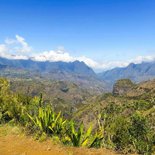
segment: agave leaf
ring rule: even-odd
[[[89,147],[95,147],[96,143],[101,143],[103,139],[103,135],[100,133],[96,133],[92,142],[91,143]]]
[[[47,127],[53,132],[54,132],[53,128],[51,126]]]
[[[90,127],[88,129],[86,133],[86,137],[89,137],[91,135],[92,131],[92,125],[90,125]]]
[[[83,129],[84,127],[82,123],[80,124],[80,128],[78,128],[77,137],[78,147],[80,145],[82,137],[83,131]]]
[[[74,146],[79,146],[79,143],[76,135],[74,133],[73,135],[72,139],[73,137],[73,142]]]
[[[62,123],[62,125],[66,124],[67,120],[64,120]]]
[[[35,125],[37,126],[37,124],[35,120],[32,116],[27,113],[28,117],[32,120]]]
[[[70,122],[71,130],[72,134],[75,134],[75,130],[74,123],[73,121]]]
[[[86,146],[88,142],[88,138],[86,138],[82,143],[82,147]]]

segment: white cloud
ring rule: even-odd
[[[80,57],[79,57],[75,60],[83,61],[84,62],[89,66],[93,68],[100,68],[100,64],[97,62],[91,59],[84,56]]]
[[[137,58],[126,61],[114,61],[102,62],[98,62],[87,57],[86,56],[76,57],[71,56],[69,53],[64,50],[64,47],[61,51],[60,49],[53,51],[47,51],[39,54],[33,55],[33,60],[40,61],[50,61],[52,62],[57,61],[72,62],[76,60],[82,61],[86,63],[89,66],[96,70],[104,70],[111,69],[115,67],[124,67],[130,64],[130,63],[134,63],[136,64],[140,63],[144,61],[146,62],[155,60],[155,56],[138,56]]]
[[[155,61],[155,55],[153,56],[139,56],[133,59],[128,60],[124,61],[112,61],[101,63],[100,62],[100,67],[97,69],[108,70],[106,69],[111,69],[117,67],[125,67],[129,65],[131,63],[139,64],[143,62],[148,62]]]
[[[134,60],[132,61],[137,64],[143,62],[147,62],[154,61],[155,60],[155,56],[139,56]]]
[[[70,55],[69,52],[65,51],[64,47],[58,47],[58,49],[56,50],[45,51],[38,53],[33,53],[32,49],[25,40],[24,38],[18,35],[16,35],[14,39],[10,38],[7,38],[3,44],[0,44],[0,57],[3,57],[11,59],[27,59],[31,58],[32,60],[41,61],[50,61],[52,62],[57,61],[72,62],[76,60],[82,61],[86,63],[87,65],[91,67],[95,70],[104,70],[111,69],[115,67],[124,67],[131,63],[136,63],[136,64],[140,63],[144,61],[151,61],[155,60],[155,56],[139,56],[136,58],[131,60],[125,61],[112,61],[102,62],[98,62],[92,59],[85,56],[75,57]]]
[[[17,53],[15,54],[24,53],[28,53],[32,51],[32,47],[30,47],[23,37],[22,37],[18,35],[16,35],[15,38],[9,38],[5,39],[5,43],[4,43],[6,47],[7,45],[8,51],[6,52],[13,54]]]
[[[0,44],[0,53],[4,53],[7,52],[7,48],[5,44]]]
[[[6,54],[8,50],[7,46],[4,44],[0,44],[0,57],[6,57],[7,54]]]
[[[25,40],[24,38],[18,35],[16,35],[15,38],[11,39],[13,38],[9,38],[5,39],[4,43],[2,44],[0,44],[0,57],[4,57],[10,59],[28,59],[28,56],[25,54],[31,52],[32,50],[32,49]]]
[[[45,51],[45,52],[33,55],[33,59],[39,61],[60,61],[69,62],[77,60],[73,57],[71,56],[70,55],[70,54],[66,52],[61,50],[55,50],[57,51],[50,50],[52,51]]]
[[[22,47],[18,49],[18,52],[24,53],[27,52],[25,53],[30,52],[32,51],[32,49],[25,40],[24,38],[18,35],[16,35],[16,39],[17,41],[21,46]]]

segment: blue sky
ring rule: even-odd
[[[29,52],[31,56],[37,56],[43,53],[48,57],[48,51],[54,51],[49,53],[51,60],[54,52],[59,52],[58,56],[64,57],[66,54],[71,57],[71,59],[77,58],[83,61],[87,59],[86,63],[96,69],[104,69],[113,67],[126,65],[132,61],[138,62],[144,60],[152,60],[155,56],[155,0],[0,0],[0,50],[4,53],[2,45],[8,46],[8,44],[6,45],[6,39],[15,40],[19,42],[23,39],[27,46],[31,46],[31,50]],[[11,46],[17,46],[17,42],[14,44],[9,45],[9,52],[16,54],[19,53]],[[21,44],[18,50],[23,48],[23,44]],[[94,62],[90,62],[91,59]]]

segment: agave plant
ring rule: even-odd
[[[63,130],[66,123],[66,120],[63,120],[62,116],[61,118],[61,112],[60,112],[56,115],[57,114],[53,112],[52,118],[52,122],[49,127],[50,131],[54,134],[60,134],[62,130]]]
[[[87,146],[89,142],[89,139],[91,135],[92,131],[92,127],[91,125],[85,133],[84,130],[84,126],[82,122],[78,128],[76,130],[74,121],[71,121],[69,124],[69,129],[67,130],[67,134],[70,139],[71,143],[72,141],[73,146],[77,146],[75,147],[82,146]]]
[[[37,116],[34,116],[34,117],[28,114],[29,118],[32,120],[35,125],[35,126],[39,127],[39,129],[43,132],[47,133],[48,134],[59,134],[63,128],[64,125],[66,121],[63,120],[60,116],[61,116],[61,112],[58,114],[57,115],[54,111],[53,113],[53,110],[48,106],[44,108],[39,107],[39,111]]]

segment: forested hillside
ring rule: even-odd
[[[90,97],[84,105],[78,106],[76,110],[70,111],[70,115],[66,115],[62,108],[60,112],[55,112],[50,100],[43,100],[44,93],[41,95],[36,94],[30,95],[21,89],[22,92],[10,90],[10,84],[7,79],[1,78],[0,81],[0,121],[1,125],[11,123],[11,124],[23,126],[24,130],[38,139],[48,137],[57,138],[62,144],[71,146],[82,147],[106,148],[114,150],[118,152],[125,153],[153,154],[155,141],[155,117],[154,119],[155,111],[155,92],[154,81],[150,81],[138,84],[139,85],[132,83],[129,79],[120,80],[115,84],[113,94],[111,93]],[[63,89],[64,93],[67,89]]]

